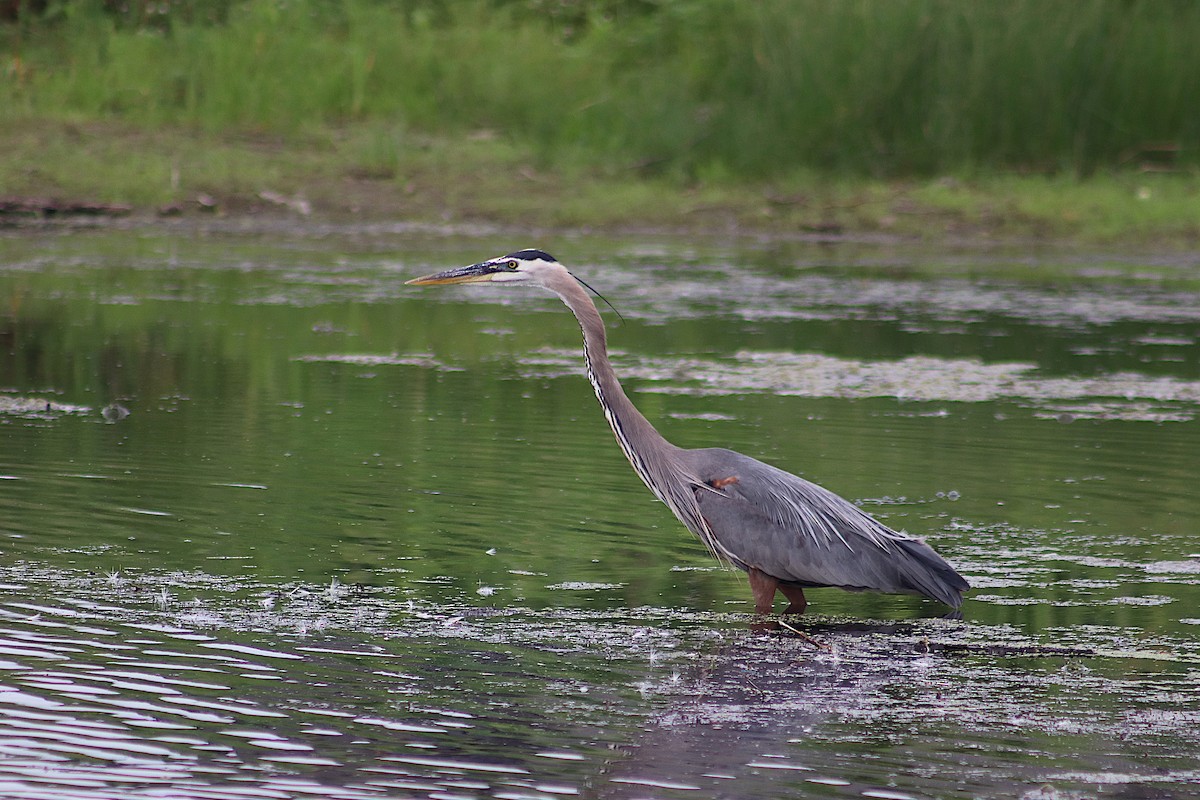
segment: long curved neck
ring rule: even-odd
[[[588,376],[607,419],[621,448],[641,478],[656,495],[665,500],[657,486],[662,472],[679,450],[661,435],[627,397],[609,362],[604,324],[592,300],[574,279],[560,282],[553,288],[579,321],[583,333],[585,359]]]
[[[668,442],[637,409],[626,395],[609,363],[604,325],[594,303],[574,278],[564,272],[562,279],[549,286],[575,314],[583,333],[587,374],[620,447],[643,482],[689,529],[698,535],[715,556],[728,558],[699,509],[693,489],[703,485],[703,480],[688,467],[687,452]]]

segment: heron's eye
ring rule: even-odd
[[[518,262],[515,260],[510,260],[506,265],[508,269],[512,270],[516,270],[518,267]]]

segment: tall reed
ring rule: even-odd
[[[162,27],[118,25],[93,3],[69,3],[60,22],[0,32],[6,53],[0,89],[0,117],[119,118],[139,123],[285,132],[310,125],[375,120],[429,132],[487,129],[533,144],[545,158],[687,175],[759,176],[810,169],[897,175],[987,169],[1084,172],[1119,165],[1143,148],[1170,148],[1184,164],[1200,162],[1200,60],[1191,53],[1200,38],[1200,3],[1168,0],[1074,0],[1068,4],[1028,0],[672,0],[654,4],[611,1],[568,21],[542,12],[534,1],[444,4],[395,0],[248,0],[230,6],[222,23],[168,18]]]

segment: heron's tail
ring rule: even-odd
[[[909,590],[943,603],[955,609],[959,608],[963,601],[963,594],[970,589],[969,583],[948,563],[928,545],[917,539],[906,539],[895,542],[907,557],[897,565],[900,578]]]

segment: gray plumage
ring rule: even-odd
[[[624,392],[608,360],[604,324],[594,304],[575,277],[544,251],[522,250],[503,257],[409,281],[419,285],[484,282],[532,283],[556,293],[577,317],[583,333],[586,372],[621,449],[645,484],[720,559],[748,572],[757,613],[769,613],[777,589],[791,601],[785,613],[801,613],[806,605],[802,588],[831,586],[847,589],[920,594],[958,609],[969,584],[925,542],[888,528],[851,503],[824,488],[748,456],[721,448],[683,449],[668,442],[633,405]]]
[[[722,553],[743,570],[753,566],[782,581],[805,587],[835,586],[846,589],[917,593],[958,608],[968,584],[926,543],[892,530],[841,497],[813,483],[739,453],[721,449],[686,450],[684,458],[693,462],[695,471],[708,483],[730,473],[740,479],[717,492],[703,491],[695,492],[700,514],[728,545]]]

